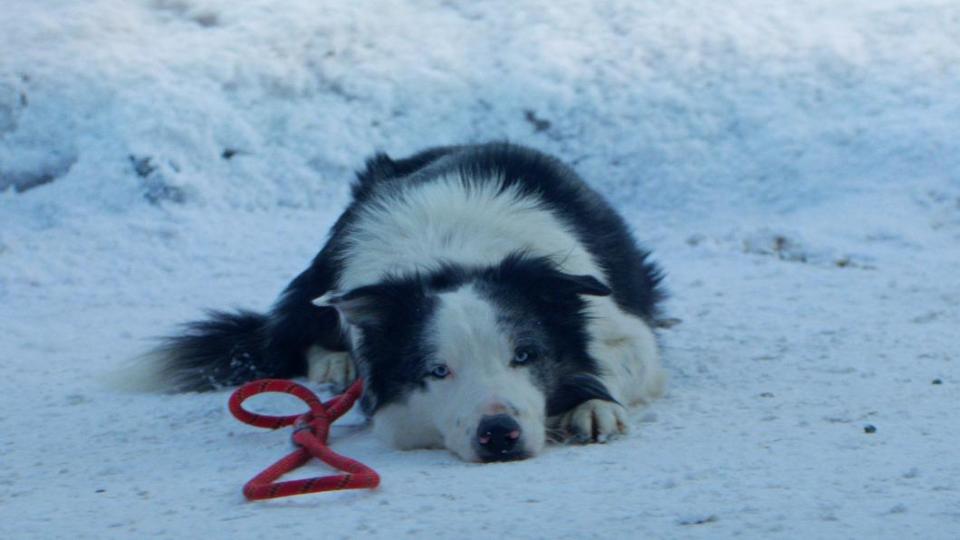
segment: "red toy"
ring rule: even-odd
[[[229,401],[229,410],[240,421],[254,426],[275,429],[290,425],[294,426],[292,440],[298,447],[295,451],[276,462],[245,484],[243,492],[248,500],[257,500],[328,491],[378,487],[380,481],[379,474],[362,463],[340,455],[331,450],[327,444],[331,424],[349,410],[362,392],[362,380],[358,379],[343,394],[323,403],[312,391],[297,383],[280,379],[264,379],[245,384],[232,394]],[[296,396],[308,405],[309,411],[301,415],[281,416],[271,416],[252,413],[242,407],[242,403],[251,396],[268,392],[282,392]],[[275,482],[278,478],[308,462],[313,456],[345,474],[332,475],[279,482]]]

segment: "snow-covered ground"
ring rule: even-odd
[[[0,538],[219,537],[662,538],[960,538],[960,271],[960,3],[918,0],[757,2],[751,1],[472,2],[416,0],[380,3],[297,0],[0,0],[0,397]],[[374,149],[401,155],[430,145],[506,138],[561,155],[619,207],[668,272],[669,314],[682,321],[661,334],[671,380],[666,398],[635,414],[632,436],[606,445],[554,447],[532,461],[489,465],[465,464],[443,451],[398,452],[381,445],[354,417],[334,431],[335,448],[374,467],[384,476],[381,489],[247,504],[239,493],[243,481],[289,449],[288,435],[243,427],[224,410],[229,392],[169,396],[123,393],[103,380],[159,336],[210,307],[264,308],[314,254],[346,200],[350,175]],[[259,406],[276,409],[288,403],[263,398]]]

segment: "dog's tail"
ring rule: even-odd
[[[270,353],[271,345],[274,338],[270,318],[266,315],[246,311],[228,312],[211,311],[207,319],[186,324],[182,333],[165,339],[139,361],[142,372],[134,376],[125,386],[132,389],[144,389],[174,392],[207,391],[240,384],[262,378],[287,378],[303,375],[304,369],[302,358],[288,358]]]
[[[128,367],[108,376],[111,386],[137,391],[165,391],[169,392],[206,391],[237,385],[261,378],[293,378],[307,375],[310,350],[314,345],[330,351],[346,351],[348,344],[340,326],[340,318],[335,308],[315,306],[311,301],[329,289],[330,273],[323,263],[329,257],[322,251],[316,262],[294,279],[267,314],[244,311],[225,312],[212,310],[204,320],[185,324],[180,334],[164,339],[151,351],[140,357]]]

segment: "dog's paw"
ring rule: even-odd
[[[330,351],[318,346],[310,347],[307,354],[308,366],[308,378],[312,381],[319,384],[332,384],[334,391],[342,391],[356,379],[357,375],[353,360],[347,352],[340,352]]]
[[[593,399],[583,403],[564,415],[561,421],[561,425],[574,442],[586,443],[595,442],[602,443],[625,434],[629,431],[629,425],[627,419],[627,411],[619,404],[605,400]]]

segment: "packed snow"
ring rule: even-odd
[[[305,0],[2,0],[0,7],[0,436],[0,538],[280,538],[480,538],[960,538],[960,338],[960,3],[928,0],[753,2],[650,1],[413,1],[380,3]],[[355,412],[333,431],[334,448],[379,470],[384,482],[376,491],[330,493],[251,504],[239,491],[247,479],[290,449],[289,434],[242,426],[224,408],[229,393],[162,395],[122,391],[112,376],[161,336],[212,308],[264,309],[315,254],[346,201],[351,174],[377,149],[399,156],[433,145],[506,139],[560,155],[616,204],[667,272],[669,325],[660,332],[670,381],[666,397],[633,414],[632,434],[604,445],[552,447],[531,461],[483,465],[463,463],[444,450],[397,451],[376,440]],[[294,401],[263,397],[254,402],[261,410],[297,412]]]

